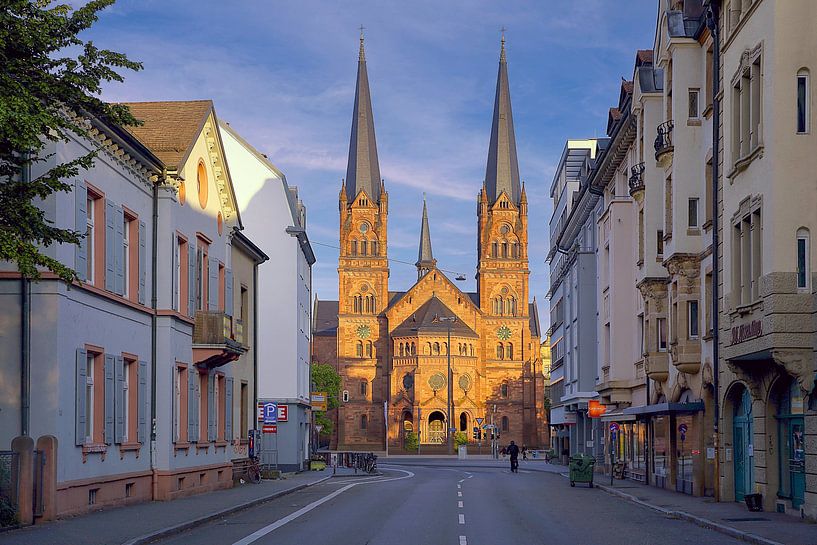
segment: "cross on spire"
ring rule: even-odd
[[[366,27],[365,27],[361,24],[359,28],[360,32],[360,42],[359,57],[359,61],[365,61],[364,40],[364,31]]]
[[[507,29],[504,25],[500,28],[501,34],[501,48],[500,61],[503,62],[506,60],[505,47],[505,33]]]

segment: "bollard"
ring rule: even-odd
[[[56,437],[52,435],[38,437],[37,444],[37,450],[41,451],[45,459],[42,476],[43,513],[39,520],[46,521],[55,519],[57,511],[56,499],[57,495],[57,452],[58,442]]]

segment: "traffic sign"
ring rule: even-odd
[[[277,403],[278,407],[278,423],[284,422],[288,422],[288,406],[281,403]],[[265,402],[257,402],[257,421],[263,422],[264,418],[264,408]]]
[[[269,424],[271,425],[263,425],[262,428],[262,432],[265,433],[273,434],[277,433],[277,425],[273,424]]]
[[[679,432],[684,433],[686,433],[688,430],[688,425],[685,423],[681,423],[678,427]]]
[[[619,424],[615,422],[611,422],[609,426],[610,431],[614,433],[619,431],[620,428]]]
[[[265,425],[272,424],[277,424],[278,418],[278,405],[273,402],[265,402],[263,406],[263,421]]]
[[[484,418],[477,417],[475,419],[477,426],[481,426],[484,420]]]

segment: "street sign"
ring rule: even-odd
[[[611,422],[609,426],[610,431],[614,433],[619,431],[620,428],[619,424],[615,422]]]
[[[678,427],[678,429],[680,433],[680,439],[683,443],[685,441],[685,437],[688,430],[688,425],[685,423],[681,423]]]
[[[288,421],[288,406],[284,404],[277,403],[278,407],[278,416],[277,418],[279,423]],[[265,402],[257,402],[257,421],[263,422],[264,418],[264,408]]]
[[[277,424],[278,418],[278,405],[273,402],[265,402],[263,406],[263,422],[265,425],[272,424]]]
[[[313,411],[327,411],[327,399],[328,395],[327,392],[311,392],[311,407]]]
[[[477,426],[481,426],[484,420],[484,418],[477,417],[475,419]]]
[[[271,425],[263,425],[262,428],[262,432],[268,434],[273,434],[277,433],[277,425],[273,424],[269,424]]]

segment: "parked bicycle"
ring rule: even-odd
[[[364,458],[363,464],[363,468],[367,473],[372,474],[377,473],[377,456],[372,453],[368,453]]]
[[[250,461],[248,466],[247,471],[248,480],[256,484],[260,484],[262,479],[261,473],[261,469],[258,456],[250,457]]]

